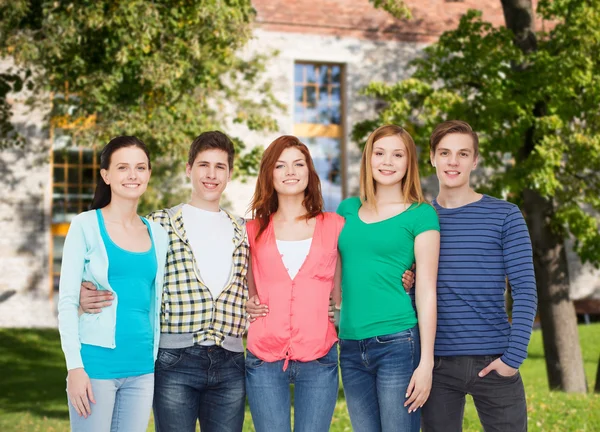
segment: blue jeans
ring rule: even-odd
[[[411,377],[420,360],[420,347],[418,329],[414,328],[396,333],[359,340],[340,340],[340,364],[344,390],[352,427],[355,432],[418,432],[420,425],[420,409],[410,414],[404,404],[406,400],[405,396]]]
[[[250,408],[256,432],[282,432],[291,431],[291,405],[290,384],[294,384],[294,431],[299,432],[328,432],[330,426],[337,398],[339,385],[338,370],[338,346],[336,342],[325,356],[313,361],[304,362],[296,361],[289,361],[288,368],[283,372],[284,361],[266,362],[261,360],[248,351],[246,359],[246,384]]]
[[[244,354],[229,351],[217,346],[195,346],[178,349],[159,349],[156,363],[154,409],[155,426],[157,432],[195,432],[198,419],[202,432],[241,432],[243,423],[245,406],[245,371]]]
[[[138,376],[115,379],[90,379],[96,404],[90,403],[91,409],[91,415],[86,418],[80,416],[69,401],[69,413],[72,432],[143,432],[147,430],[152,403],[154,380],[154,374],[150,373]]]

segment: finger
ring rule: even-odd
[[[94,284],[88,281],[83,281],[81,285],[86,289],[95,291],[97,288]]]
[[[87,396],[87,391],[81,398],[81,399],[86,416],[91,414],[91,408],[90,410],[89,400]]]
[[[410,405],[411,406],[413,405],[417,398],[419,394],[419,392],[415,390],[416,391],[413,391],[409,398],[406,401],[404,405],[405,407]],[[409,410],[410,412],[410,409]]]
[[[414,271],[416,267],[416,263],[413,263],[412,267],[411,265],[411,270]]]
[[[76,407],[77,411],[79,415],[84,417],[85,418],[87,417],[80,397],[78,396],[75,397]]]
[[[494,370],[493,369],[490,364],[479,372],[478,376],[482,378],[484,377],[492,371],[490,370]]]
[[[96,402],[94,397],[93,390],[91,383],[92,382],[88,383],[87,391],[87,395],[90,401],[95,404]]]
[[[406,392],[405,397],[410,399],[405,402],[404,407],[408,406],[414,399],[413,393],[415,386],[415,381],[414,377],[412,377]]]
[[[335,323],[335,317],[331,316],[330,315],[329,319],[331,323]]]
[[[69,399],[72,407],[73,407],[79,416],[81,416],[82,415],[77,405],[76,400],[74,397],[70,397]]]
[[[256,306],[260,305],[260,300],[258,296],[254,296],[253,299],[254,297],[254,301],[253,301],[255,305],[258,305]]]

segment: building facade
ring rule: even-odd
[[[326,210],[334,210],[342,199],[357,193],[360,150],[350,137],[352,126],[359,121],[374,117],[378,105],[359,93],[371,81],[394,82],[409,76],[409,62],[421,54],[424,47],[436,40],[442,32],[456,27],[461,16],[470,8],[482,9],[484,18],[498,26],[503,24],[502,4],[497,0],[407,0],[414,17],[409,21],[398,21],[383,11],[375,9],[368,0],[253,0],[257,15],[254,38],[242,54],[275,53],[269,60],[265,78],[272,80],[275,96],[288,107],[275,115],[280,129],[270,134],[251,132],[237,125],[227,125],[226,132],[243,139],[248,146],[266,146],[280,134],[296,135],[309,146],[322,182]],[[26,148],[0,151],[0,294],[0,326],[55,326],[54,301],[58,284],[62,246],[71,218],[89,206],[98,173],[98,159],[95,151],[53,138],[52,129],[46,127],[44,109],[32,110],[25,106],[26,95],[16,95],[12,100],[15,110],[14,124],[29,138]],[[570,254],[574,298],[600,296],[599,272],[581,266],[577,257]],[[226,189],[226,201],[231,210],[241,215],[245,214],[256,183],[252,179],[246,182],[234,181]],[[0,71],[10,65],[6,62],[0,65]],[[437,191],[428,190],[430,198]]]

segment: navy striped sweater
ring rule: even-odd
[[[523,216],[516,205],[485,195],[479,201],[454,209],[441,208],[436,201],[432,202],[439,215],[441,230],[441,242],[437,289],[438,307],[438,320],[435,350],[436,356],[486,355],[501,354],[503,363],[517,369],[526,357],[537,305],[537,297],[530,238]],[[514,301],[511,326],[506,315],[504,294],[506,276],[510,284]]]

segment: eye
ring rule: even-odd
[[[442,156],[447,156],[448,154],[448,152],[446,151],[441,151],[440,154]]]
[[[460,154],[462,155],[460,156],[464,157],[468,157],[468,153],[464,152]]]
[[[283,168],[285,166],[282,164],[278,164],[274,167],[277,169]]]
[[[305,166],[304,163],[300,162],[295,164],[297,165],[296,166],[300,167],[304,167]]]
[[[126,168],[126,166],[119,166],[118,169],[121,170],[125,170]]]
[[[396,153],[394,156],[398,158],[401,158],[405,155],[401,153],[400,153]]]
[[[146,169],[146,167],[144,166],[140,166],[139,165],[138,170],[143,171],[147,170]]]
[[[377,156],[382,156],[383,154],[384,153],[380,151],[376,151],[374,154]]]
[[[217,168],[221,170],[224,170],[225,168],[226,167],[222,165],[218,165]]]
[[[209,164],[204,163],[200,163],[200,164],[197,165],[201,167],[205,167]]]

